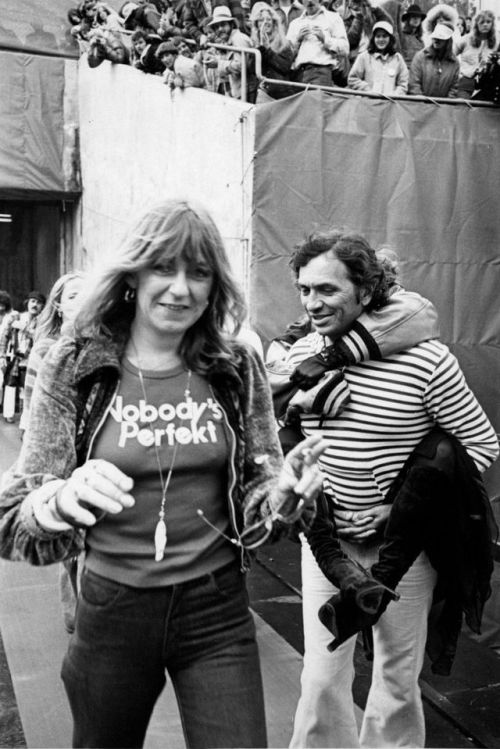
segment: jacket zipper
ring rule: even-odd
[[[104,423],[107,418],[112,407],[113,402],[117,394],[119,387],[120,383],[120,379],[118,379],[115,388],[111,397],[100,420],[91,437],[88,448],[86,457],[86,461],[90,459],[90,457],[94,444],[97,435],[101,429]]]
[[[234,534],[240,543],[240,535],[237,526],[235,509],[233,495],[234,488],[236,484],[235,469],[236,435],[230,423],[226,412],[217,399],[211,385],[210,391],[215,401],[221,410],[224,420],[225,425],[227,428],[231,438],[229,468],[230,480],[228,490],[228,503],[230,511],[230,523]],[[240,544],[240,567],[242,572],[248,572],[249,566],[246,560],[246,556],[244,548]]]

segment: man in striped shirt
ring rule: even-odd
[[[345,368],[344,373],[348,394],[343,410],[335,415],[302,413],[301,428],[306,435],[320,432],[329,444],[321,459],[326,497],[333,505],[338,533],[348,554],[368,569],[377,560],[380,538],[391,508],[383,500],[410,453],[436,424],[459,439],[481,472],[498,456],[498,443],[494,430],[468,386],[454,356],[439,340],[431,339],[380,360],[368,360]],[[321,572],[304,538],[302,552],[303,606],[305,649],[301,696],[297,710],[291,747],[421,747],[425,745],[425,726],[418,679],[423,663],[428,618],[436,575],[425,554],[421,554],[398,585],[399,602],[390,604],[374,627],[374,658],[372,683],[361,728],[358,735],[352,695],[354,636],[332,653],[326,649],[332,635],[318,620],[318,611],[335,589]],[[296,250],[291,263],[304,309],[310,318],[314,332],[294,343],[289,354],[289,364],[296,366],[346,334],[363,312],[380,309],[388,302],[388,285],[376,254],[362,237],[333,232],[313,235]]]

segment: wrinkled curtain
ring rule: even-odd
[[[313,230],[339,226],[364,234],[375,248],[386,244],[399,252],[404,285],[432,299],[440,314],[442,339],[457,356],[469,382],[496,427],[500,430],[500,395],[498,385],[500,367],[500,212],[498,205],[500,190],[500,109],[399,100],[393,101],[313,91],[257,107],[256,124],[251,305],[254,327],[268,342],[301,313],[288,265],[292,247]]]

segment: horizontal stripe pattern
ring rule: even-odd
[[[459,438],[480,471],[484,471],[498,455],[498,439],[484,412],[467,385],[456,359],[445,345],[434,339],[380,361],[371,360],[346,368],[344,374],[350,390],[350,400],[338,418],[302,415],[302,426],[307,435],[320,432],[329,444],[321,460],[325,478],[325,490],[337,504],[347,509],[363,509],[382,502],[392,482],[414,448],[436,423]],[[321,348],[324,340],[314,333],[296,342],[290,351],[289,360],[294,366]]]

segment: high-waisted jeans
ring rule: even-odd
[[[266,747],[266,734],[262,682],[253,618],[249,612],[245,578],[235,563],[186,583],[160,588],[137,589],[109,580],[85,569],[82,579],[76,619],[76,628],[63,663],[62,676],[72,710],[74,723],[73,747],[142,747],[154,705],[166,682],[165,669],[172,680],[178,703],[187,747]]]

